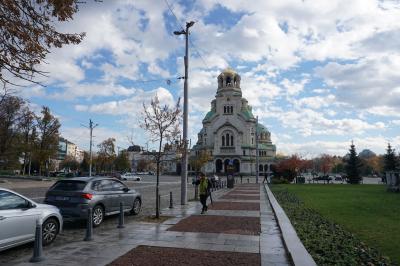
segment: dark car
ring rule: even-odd
[[[65,221],[72,221],[76,220],[87,219],[87,209],[92,208],[93,226],[99,226],[102,222],[105,216],[109,215],[118,214],[120,207],[120,202],[122,202],[126,213],[128,211],[132,214],[138,214],[141,210],[142,199],[140,194],[134,190],[129,188],[123,183],[115,178],[107,177],[76,177],[60,180],[55,183],[47,192],[44,202],[58,207]]]

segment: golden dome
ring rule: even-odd
[[[237,74],[232,68],[228,67],[222,71],[222,74],[229,74],[233,75]]]

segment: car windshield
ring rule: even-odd
[[[53,186],[52,190],[72,191],[82,191],[85,187],[87,183],[88,182],[83,181],[65,180],[61,181],[59,181]]]

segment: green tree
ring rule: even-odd
[[[79,167],[81,171],[86,172],[90,171],[89,170],[89,167],[90,157],[89,153],[85,151],[84,154],[82,162],[81,162]]]
[[[61,125],[60,124],[58,119],[52,115],[50,109],[47,107],[43,106],[41,113],[43,115],[36,117],[37,125],[38,135],[35,152],[35,156],[39,163],[39,174],[43,174],[41,173],[45,168],[48,176],[49,169],[50,159],[54,157],[57,153],[58,149],[59,129]]]
[[[346,171],[348,178],[350,184],[359,184],[361,180],[360,171],[361,163],[356,151],[355,146],[352,141],[352,143],[350,147],[349,152],[346,159]]]
[[[68,171],[77,171],[79,169],[79,165],[80,165],[78,161],[72,156],[70,155],[66,155],[64,159],[60,164],[60,169],[63,169]]]
[[[97,160],[96,158],[97,164],[97,170],[104,171],[112,171],[113,169],[113,164],[116,157],[115,148],[115,138],[108,138],[98,145],[99,150],[97,154]]]
[[[179,134],[180,115],[181,111],[180,106],[180,100],[179,98],[175,106],[171,108],[170,106],[161,104],[157,96],[155,96],[151,101],[150,106],[146,106],[143,102],[143,122],[139,125],[150,134],[152,142],[158,142],[158,151],[154,157],[156,164],[156,218],[159,218],[160,210],[158,198],[159,194],[159,186],[160,164],[162,160],[163,153],[162,151],[163,143],[164,139],[174,140]]]
[[[125,151],[123,151],[119,153],[119,154],[116,158],[114,163],[115,165],[115,169],[118,171],[130,171],[131,165],[130,161],[129,161],[127,152]]]
[[[200,150],[202,151],[198,151],[198,153],[190,159],[190,165],[194,168],[196,172],[199,172],[204,165],[209,161],[212,159],[212,158],[208,151],[204,150]]]
[[[17,142],[19,133],[19,125],[21,117],[21,110],[25,102],[19,97],[7,95],[1,102],[0,105],[0,168],[4,169],[8,168],[10,169],[14,168],[18,163],[18,149],[16,149]]]
[[[395,151],[391,146],[389,142],[388,144],[386,152],[386,153],[384,156],[384,170],[385,172],[390,171],[395,171],[397,168],[398,164],[398,160],[396,156]]]
[[[26,171],[30,174],[30,169],[32,157],[32,154],[34,150],[35,141],[37,137],[36,126],[35,121],[37,116],[31,111],[30,111],[28,107],[25,107],[22,112],[20,123],[20,140],[19,142],[20,146],[21,154],[23,158],[23,175]]]

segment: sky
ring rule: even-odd
[[[190,37],[189,90],[189,137],[194,145],[203,117],[209,110],[217,89],[217,75],[228,66],[240,73],[243,97],[247,98],[260,122],[268,128],[279,153],[312,157],[321,154],[346,155],[352,139],[358,151],[369,149],[379,154],[384,153],[388,142],[399,152],[400,143],[400,1],[349,0],[313,1],[277,0],[264,1],[226,0],[206,0],[188,1],[168,0],[118,1],[104,0],[100,2],[85,1],[72,21],[57,24],[57,28],[64,32],[87,33],[82,43],[52,50],[40,68],[49,73],[47,77],[37,77],[45,86],[31,85],[19,89],[19,93],[28,100],[33,109],[40,110],[40,106],[48,106],[61,121],[61,135],[86,150],[89,146],[89,130],[82,125],[88,126],[89,118],[98,124],[93,133],[95,145],[110,137],[116,138],[118,148],[127,148],[130,138],[137,144],[151,148],[156,146],[139,126],[144,102],[148,102],[156,94],[163,103],[172,105],[183,93],[183,81],[176,78],[184,75],[183,59],[185,42],[182,36],[175,36],[172,31],[181,30],[187,21],[195,21]]]

